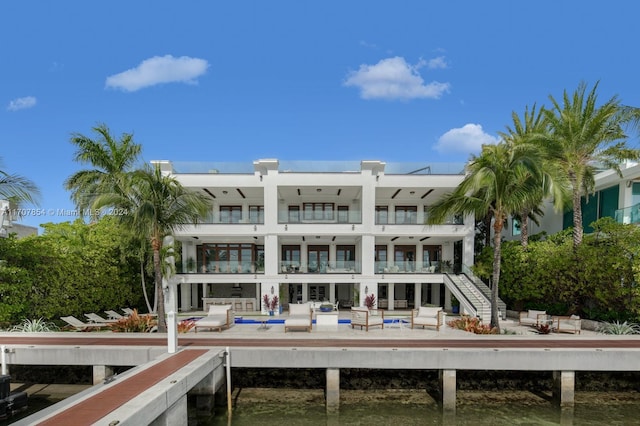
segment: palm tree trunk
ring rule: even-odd
[[[520,225],[521,237],[520,235],[521,242],[521,246],[526,250],[528,247],[528,237],[529,239],[528,230],[528,218],[530,210],[526,207],[521,213],[521,221]]]
[[[144,270],[144,263],[141,259],[140,264],[141,282],[143,293],[147,307],[148,312],[155,312],[153,311],[149,301],[148,294],[146,286]]]
[[[582,243],[583,237],[582,211],[581,208],[581,188],[579,179],[575,176],[573,174],[570,178],[573,190],[573,227],[574,225],[573,233],[573,247],[576,248]]]
[[[499,215],[496,215],[494,223],[494,234],[493,238],[494,242],[493,276],[493,282],[491,294],[491,321],[490,326],[496,328],[499,334],[500,332],[498,307],[499,285],[501,261],[501,234],[503,227],[503,221]]]
[[[167,328],[165,316],[165,312],[164,295],[162,283],[162,271],[160,257],[160,248],[154,247],[158,244],[154,244],[153,253],[153,258],[155,277],[155,285],[157,296],[157,301],[158,303],[157,308],[158,328],[158,332],[163,333],[167,331]]]

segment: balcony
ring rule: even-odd
[[[264,274],[264,265],[260,262],[253,262],[249,261],[245,262],[229,261],[228,262],[222,261],[211,261],[206,263],[200,262],[194,269],[190,270],[186,269],[184,273],[213,274]]]
[[[351,209],[348,211],[339,211],[341,210],[318,212],[310,212],[280,210],[278,213],[278,223],[283,224],[362,224],[362,211],[360,210]]]
[[[640,223],[640,204],[635,204],[635,205],[621,209],[616,210],[614,217],[616,222],[624,224],[636,224]]]
[[[392,263],[385,261],[375,261],[375,274],[421,274],[444,273],[448,273],[453,272],[451,265],[447,262],[433,261],[429,264],[421,265],[413,261],[397,261]]]
[[[279,273],[284,274],[350,274],[361,273],[361,265],[359,261],[348,261],[338,262],[334,261],[326,262],[303,264],[293,261],[281,261]]]

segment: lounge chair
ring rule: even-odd
[[[436,328],[438,332],[440,327],[443,323],[443,311],[442,307],[420,307],[412,311],[411,322],[411,327],[413,330],[414,326],[420,326],[424,329],[425,326],[431,326]]]
[[[136,310],[129,308],[121,308],[122,311],[126,313],[127,316],[131,316]],[[138,311],[138,315],[144,315],[157,316],[157,314],[156,313],[152,313],[142,314],[139,312]]]
[[[231,304],[226,305],[210,305],[208,315],[195,322],[194,331],[196,334],[199,328],[217,329],[221,332],[223,328],[229,328],[234,321],[234,316]]]
[[[352,329],[356,326],[360,326],[360,330],[364,327],[367,332],[370,327],[377,326],[381,326],[382,329],[384,329],[384,310],[370,310],[366,307],[351,307],[351,323]]]
[[[561,332],[568,332],[576,334],[581,334],[581,320],[579,316],[575,315],[569,316],[552,316],[552,327],[553,331],[560,333]]]
[[[312,310],[310,304],[304,303],[306,304],[289,304],[289,315],[287,319],[286,318],[284,324],[284,328],[285,334],[288,330],[295,329],[305,329],[310,333],[312,329]]]
[[[107,310],[103,312],[108,315],[108,318],[114,320],[118,320],[126,317],[113,310]]]
[[[84,331],[94,329],[101,329],[105,327],[110,327],[110,324],[104,323],[85,323],[78,319],[73,316],[67,316],[65,317],[61,317],[61,319],[74,328],[79,331]]]
[[[112,323],[117,321],[118,320],[110,319],[106,319],[100,316],[95,313],[89,313],[83,315],[88,318],[92,323]]]

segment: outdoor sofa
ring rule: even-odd
[[[292,329],[304,329],[311,333],[312,327],[312,310],[311,305],[307,303],[301,304],[293,304],[289,304],[289,316],[285,319],[284,328],[285,333]]]
[[[529,311],[519,312],[519,325],[526,325],[530,326],[537,327],[544,324],[548,325],[548,321],[549,317],[546,313],[546,311],[540,310],[527,310]]]
[[[197,334],[198,328],[216,329],[221,332],[223,328],[228,328],[234,323],[234,314],[232,309],[232,305],[210,305],[208,315],[195,322],[194,330]]]
[[[384,310],[371,310],[366,307],[351,307],[351,322],[352,330],[355,326],[359,326],[361,330],[364,327],[367,332],[369,327],[380,326],[384,328]]]
[[[443,323],[443,311],[442,307],[420,307],[412,311],[411,322],[411,327],[412,329],[417,326],[422,326],[423,330],[426,325],[427,326],[435,327],[438,332],[440,327]]]

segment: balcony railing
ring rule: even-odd
[[[279,273],[284,274],[294,274],[298,273],[311,274],[338,274],[361,273],[361,265],[359,261],[345,261],[341,262],[335,261],[317,263],[301,264],[299,262],[291,261],[281,261]]]
[[[264,266],[262,263],[249,261],[247,262],[227,261],[229,262],[221,261],[213,261],[205,263],[200,262],[195,268],[189,270],[188,268],[184,268],[184,273],[216,274],[264,274]]]
[[[614,218],[618,223],[627,224],[636,224],[640,223],[640,203],[632,206],[621,209],[616,210]]]
[[[387,261],[375,261],[375,274],[420,274],[452,272],[451,267],[447,264],[437,261],[433,261],[429,263],[422,264],[411,261],[397,261],[392,263]]]
[[[303,211],[297,212],[285,211],[278,211],[278,223],[283,224],[358,224],[362,223],[362,214],[361,210],[350,210],[347,212],[342,212],[335,209],[332,213],[322,212],[325,214],[319,215],[312,214],[313,217],[307,217]]]

